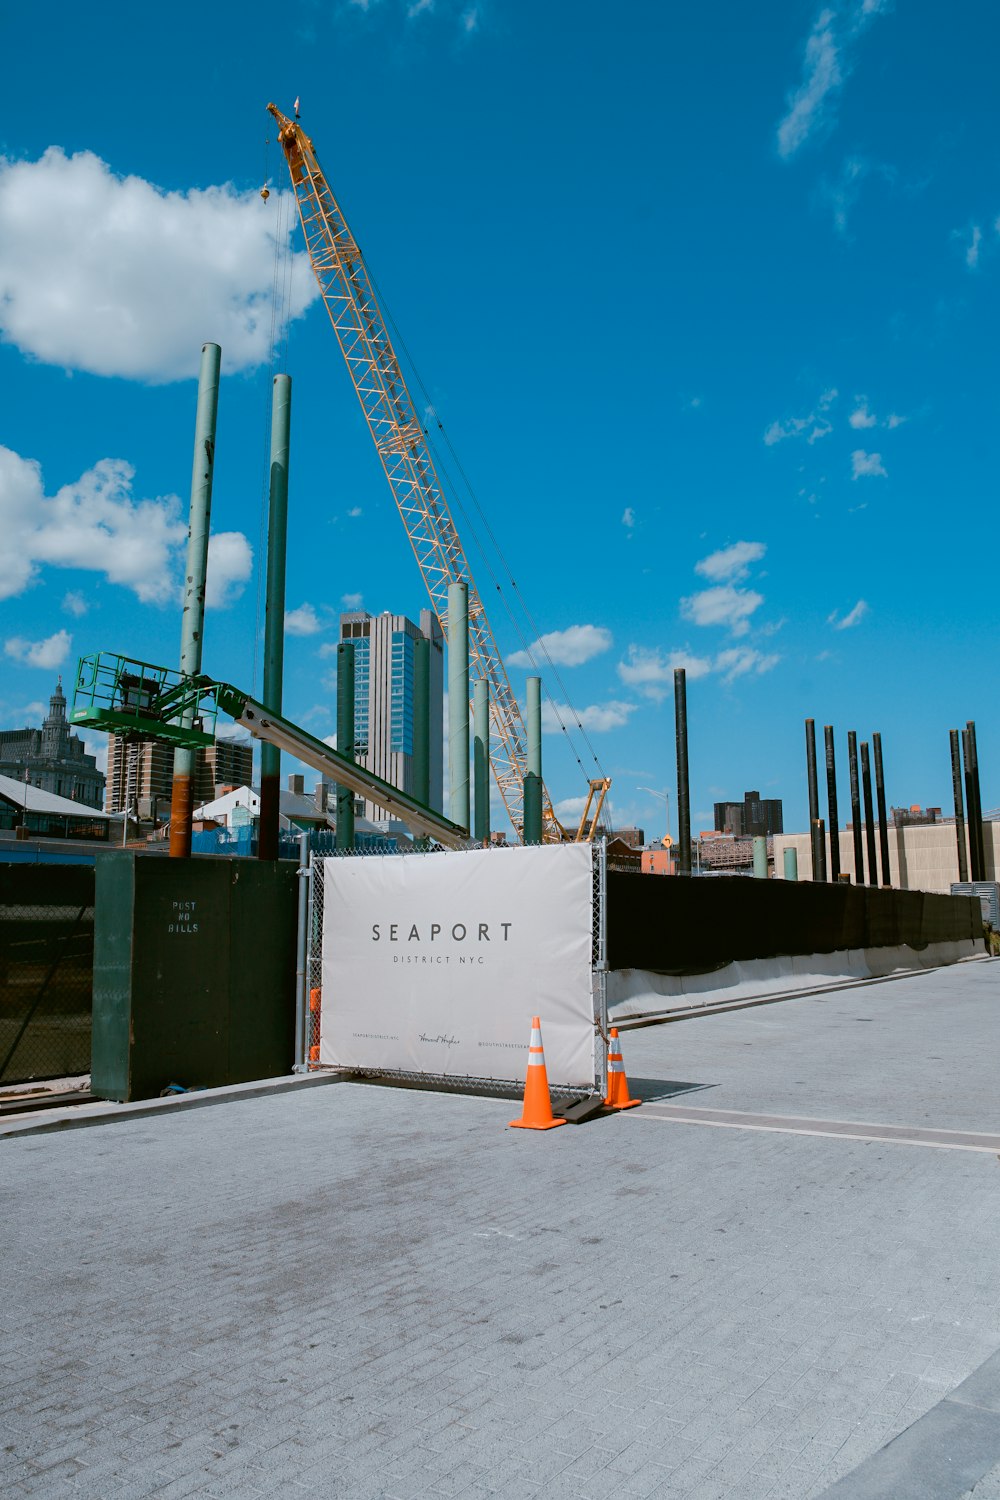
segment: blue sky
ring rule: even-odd
[[[280,10],[255,4],[157,10],[59,7],[43,64],[11,69],[0,136],[0,522],[0,717],[5,728],[36,720],[58,669],[71,678],[78,653],[105,647],[168,663],[179,653],[179,594],[199,348],[209,338],[223,346],[206,670],[248,688],[255,682],[265,423],[271,372],[269,301],[285,171],[264,106],[294,100],[532,615],[525,636],[550,635],[561,678],[613,788],[616,820],[661,830],[664,804],[645,790],[674,787],[672,665],[687,661],[694,823],[710,827],[712,803],[752,787],[785,800],[787,828],[806,824],[803,718],[835,723],[846,806],[846,730],[882,731],[890,801],[949,806],[948,728],[977,720],[985,807],[1000,804],[1000,715],[993,686],[1000,173],[995,165],[997,16],[986,4],[875,0],[696,7],[498,0],[293,0]],[[294,380],[290,512],[286,710],[323,736],[334,729],[328,646],[343,601],[417,615],[426,595],[321,305],[301,265],[291,279],[287,368]],[[583,777],[559,732],[545,738],[546,780],[570,819]],[[37,58],[37,27],[23,7],[1,22],[5,55]],[[508,658],[523,644],[498,600],[490,617]],[[482,593],[493,590],[459,514]]]

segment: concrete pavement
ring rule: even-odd
[[[629,1080],[659,1103],[590,1125],[539,1134],[507,1130],[511,1102],[340,1083],[52,1134],[0,1138],[4,1252],[0,1272],[0,1489],[5,1496],[180,1500],[183,1496],[508,1496],[806,1500],[845,1478],[859,1498],[883,1447],[940,1405],[1000,1347],[1000,1164],[994,1151],[950,1144],[945,1132],[1000,1133],[995,1067],[1000,967],[994,963],[624,1034]],[[814,1129],[847,1122],[921,1127],[944,1141],[922,1146]],[[978,1500],[1000,1458],[1000,1417],[995,1454],[977,1427]],[[763,1129],[706,1118],[720,1112],[792,1121]],[[671,1103],[706,1111],[694,1121],[670,1117]],[[955,1500],[973,1483],[955,1467]]]

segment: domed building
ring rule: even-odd
[[[62,689],[60,677],[49,703],[49,712],[41,727],[0,731],[0,775],[4,775],[95,809],[100,809],[103,804],[105,777],[97,768],[96,758],[86,752],[83,741],[69,729],[67,718],[67,701]]]

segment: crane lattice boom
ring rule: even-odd
[[[491,722],[491,760],[494,777],[515,830],[523,834],[523,778],[527,767],[526,738],[522,718],[439,479],[425,434],[393,349],[386,322],[356,242],[318,162],[310,137],[270,103],[288,165],[309,257],[366,420],[435,611],[447,638],[447,593],[450,582],[465,582],[468,589],[470,667],[489,683]],[[546,840],[565,837],[546,793],[542,802]]]

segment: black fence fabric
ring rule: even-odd
[[[0,1084],[85,1074],[90,1070],[94,910],[94,868],[87,866],[17,864],[0,865]]]
[[[636,968],[673,975],[709,971],[733,961],[834,952],[849,949],[906,945],[919,951],[931,943],[984,938],[980,903],[972,897],[806,882],[752,880],[744,877],[681,878],[608,871],[608,958],[610,969]]]

